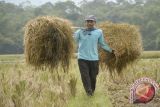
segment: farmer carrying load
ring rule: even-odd
[[[88,96],[92,96],[95,90],[96,82],[96,78],[99,71],[99,62],[98,47],[98,43],[102,49],[103,48],[106,51],[112,54],[114,54],[114,51],[109,47],[107,43],[106,44],[103,35],[103,33],[101,29],[97,29],[95,26],[96,22],[96,18],[94,15],[90,15],[85,18],[85,27],[84,29],[80,29],[76,31],[74,36],[77,44],[78,44],[78,63],[81,76],[81,77],[83,84],[85,90]]]

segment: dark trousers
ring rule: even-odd
[[[81,77],[83,84],[84,88],[87,94],[92,95],[94,93],[96,84],[96,78],[99,71],[99,65],[98,60],[96,61],[91,61],[80,59],[78,59],[78,63],[81,76]]]

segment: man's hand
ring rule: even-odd
[[[112,48],[112,52],[110,53],[110,57],[113,58],[115,57],[115,52]]]
[[[106,52],[108,53],[107,56],[107,60],[106,58],[107,62],[108,62],[114,59],[115,57],[115,51],[113,49],[112,52]]]
[[[113,48],[111,54],[114,54],[115,50],[114,52]]]

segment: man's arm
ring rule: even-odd
[[[98,42],[103,49],[111,53],[112,51],[112,50],[106,42],[105,43],[104,37],[102,31],[101,34],[98,40]]]
[[[74,34],[73,36],[77,44],[79,42],[80,36],[80,30],[77,30]]]

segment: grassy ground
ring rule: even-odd
[[[21,53],[21,55],[17,54],[18,55],[14,54],[16,55],[0,55],[0,61],[23,61],[24,57]]]
[[[157,93],[154,99],[150,102],[146,104],[136,104],[138,105],[129,104],[129,101],[130,91],[129,91],[131,87],[130,87],[135,81],[136,80],[143,77],[147,77],[152,79],[159,83],[160,83],[160,67],[159,69],[160,63],[160,59],[139,59],[134,65],[130,66],[123,72],[124,74],[124,78],[118,78],[116,75],[113,80],[111,79],[105,83],[108,88],[108,92],[111,101],[114,106],[115,107],[159,107],[160,103],[160,92]]]
[[[160,59],[156,58],[157,59],[141,59],[131,66],[128,67],[124,72],[123,78],[117,77],[119,76],[114,76],[114,80],[109,76],[108,71],[103,71],[101,70],[97,78],[97,85],[95,93],[93,97],[88,97],[85,93],[81,81],[79,71],[77,65],[76,60],[74,59],[70,70],[68,74],[64,74],[63,72],[56,73],[56,72],[52,73],[48,71],[35,71],[35,69],[26,66],[25,63],[21,63],[22,60],[24,62],[23,55],[4,55],[0,57],[0,61],[15,61],[15,63],[0,63],[0,107],[145,107],[159,107],[160,103],[160,93],[157,94],[153,101],[145,105],[143,104],[135,105],[129,104],[129,93],[130,85],[137,79],[144,77],[148,77],[160,82]]]
[[[52,73],[48,71],[36,71],[32,68],[26,66],[25,63],[20,63],[22,62],[18,59],[22,57],[20,56],[16,56],[17,60],[12,57],[14,56],[9,56],[6,58],[8,62],[11,58],[11,61],[16,61],[18,60],[21,62],[11,63],[1,63],[0,66],[0,107],[89,107],[87,106],[96,107],[112,107],[111,103],[106,93],[105,88],[101,88],[103,87],[105,82],[102,83],[98,78],[97,87],[97,89],[94,96],[93,97],[89,97],[85,94],[81,81],[76,61],[74,59],[71,68],[68,74],[64,74],[64,73],[60,71],[58,75],[57,72]],[[75,96],[72,95],[71,91],[76,91],[76,92]],[[6,56],[0,56],[3,61],[6,61],[4,60]],[[73,85],[75,84],[70,85],[70,84],[72,80],[77,84]]]
[[[160,58],[160,51],[144,51],[142,54],[141,58],[145,59],[152,58]]]
[[[0,61],[3,62],[1,61],[10,62],[8,61],[12,62],[10,61],[16,62],[14,61],[18,62],[21,61],[19,62],[24,62],[24,56],[22,53],[21,55],[17,54],[18,55],[14,54],[16,55],[0,55]],[[141,59],[147,59],[160,58],[160,51],[144,51],[143,53],[142,51]],[[75,59],[76,57],[76,53],[74,57]]]
[[[86,95],[81,81],[79,72],[77,72],[78,76],[77,74],[78,78],[77,76],[78,80],[77,85],[77,92],[76,96],[71,98],[68,103],[67,107],[113,107],[111,103],[107,94],[107,90],[105,86],[105,82],[99,77],[101,77],[103,73],[100,73],[97,78],[97,85],[96,90],[94,94],[95,95],[91,97],[87,96]]]

